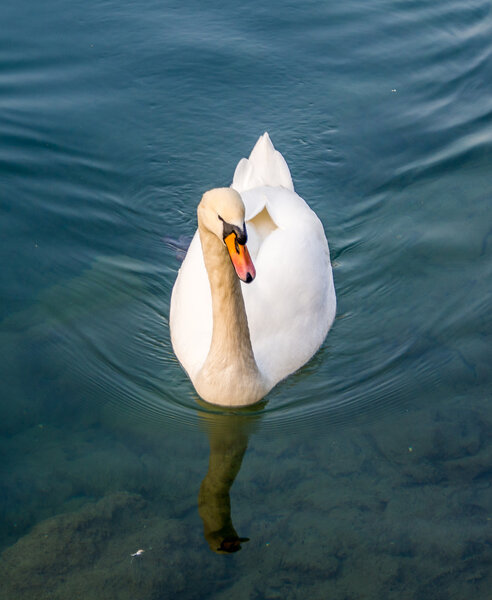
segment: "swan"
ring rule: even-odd
[[[198,226],[177,276],[171,298],[169,323],[173,350],[201,398],[211,404],[232,407],[251,405],[259,401],[280,381],[298,369],[314,355],[323,342],[335,318],[336,300],[328,245],[320,219],[295,191],[286,161],[274,147],[266,132],[259,138],[248,159],[241,159],[236,168],[231,187],[209,190],[203,196],[197,210]]]

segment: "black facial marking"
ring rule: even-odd
[[[218,217],[223,223],[223,240],[232,233],[235,233],[236,237],[236,243],[243,245],[245,245],[247,241],[247,236],[246,227],[244,223],[242,229],[236,226],[226,222],[219,214]]]

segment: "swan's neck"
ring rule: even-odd
[[[246,364],[255,364],[246,314],[240,283],[227,252],[226,248],[215,235],[200,228],[200,234],[205,264],[209,279],[212,299],[213,319],[213,329],[211,346],[209,356],[214,355],[221,358],[225,363],[228,359],[232,361],[240,361]]]
[[[199,394],[207,401],[217,404],[233,406],[252,404],[262,398],[265,392],[262,378],[258,370],[253,353],[244,302],[238,277],[235,272],[225,246],[216,236],[204,228],[199,226],[199,230],[205,265],[209,278],[212,300],[213,322],[212,338],[209,353],[199,374],[196,387]]]

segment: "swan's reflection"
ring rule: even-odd
[[[223,414],[202,413],[202,421],[206,428],[208,434],[210,446],[209,469],[201,485],[198,497],[198,510],[204,526],[204,535],[211,550],[217,553],[231,553],[239,551],[242,543],[249,541],[249,538],[239,536],[233,525],[231,515],[230,489],[241,467],[242,462],[255,421],[259,418],[258,414],[266,403],[255,405],[255,410],[247,409]]]

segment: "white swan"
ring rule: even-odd
[[[172,293],[170,313],[170,326],[173,349],[200,396],[209,403],[226,406],[245,406],[259,401],[280,381],[306,363],[320,347],[334,319],[336,302],[328,245],[321,222],[304,200],[295,193],[289,169],[283,157],[273,146],[267,133],[260,137],[248,159],[242,159],[237,166],[231,188],[216,189],[205,193],[198,207],[198,227],[177,277]],[[246,247],[246,229],[250,256]]]

